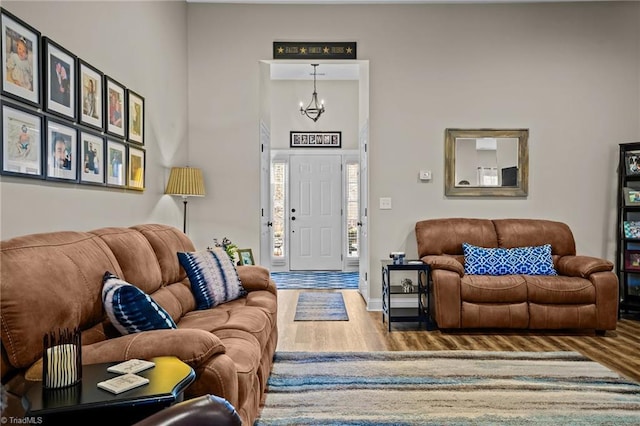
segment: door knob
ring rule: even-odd
[[[270,227],[274,224],[270,221],[268,221],[267,224],[268,227]]]
[[[358,221],[357,224],[357,226],[361,226],[360,227],[364,224],[362,222]]]
[[[293,207],[291,210],[292,213],[295,213],[296,211],[295,207],[294,209]]]
[[[291,219],[293,221],[297,220],[296,219],[295,216],[292,216]]]

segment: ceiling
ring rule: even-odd
[[[558,3],[558,0],[186,0],[187,3],[215,3],[260,4],[314,4],[318,5],[325,4],[457,4],[492,3]],[[611,2],[619,0],[560,0],[563,2]],[[638,0],[621,0],[622,1],[640,1]]]
[[[271,75],[271,80],[309,80],[313,79],[313,69],[311,63],[319,63],[317,68],[317,80],[359,80],[359,65],[352,63],[320,63],[320,61],[311,61],[308,63],[271,63],[270,67]]]

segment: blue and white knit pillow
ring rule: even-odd
[[[207,309],[229,301],[234,300],[247,294],[239,278],[234,264],[224,249],[216,247],[211,250],[195,252],[178,252],[178,260],[186,272],[191,284],[191,289],[196,301],[197,309]]]
[[[177,327],[171,316],[148,295],[139,289],[107,271],[103,277],[102,299],[105,310],[111,322],[120,333],[124,335],[150,330],[163,329],[176,329]]]
[[[554,268],[550,243],[540,246],[524,247],[520,247],[508,249],[502,248],[485,248],[472,245],[464,242],[462,245],[465,258],[465,273],[475,275],[558,275]]]

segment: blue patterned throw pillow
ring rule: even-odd
[[[553,265],[553,261],[551,253],[551,244],[541,245],[543,246],[521,247],[508,249],[502,248],[485,248],[472,245],[464,242],[462,245],[465,258],[465,273],[475,275],[558,275]]]
[[[195,252],[178,252],[178,260],[186,272],[191,284],[191,289],[196,301],[197,309],[207,309],[229,301],[234,300],[247,294],[239,278],[234,264],[224,249],[216,247],[211,250]]]
[[[111,322],[120,333],[124,335],[150,330],[163,329],[176,329],[177,327],[171,316],[148,295],[139,289],[107,271],[104,275],[103,280],[102,298],[106,313]]]

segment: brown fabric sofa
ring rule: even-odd
[[[496,220],[464,218],[422,220],[416,223],[415,228],[419,258],[431,266],[432,287],[430,295],[431,315],[441,329],[474,328],[563,329],[591,329],[601,332],[616,329],[619,288],[616,275],[612,272],[613,264],[607,260],[584,256],[577,256],[574,238],[570,228],[564,223],[546,220],[524,219],[504,219]],[[477,246],[489,248],[511,248],[551,244],[553,261],[557,276],[537,275],[465,275],[463,248],[464,242]]]
[[[173,227],[157,224],[147,224],[138,226],[103,228],[88,232],[56,232],[28,235],[3,241],[0,248],[1,283],[0,306],[2,350],[2,383],[8,391],[19,396],[25,385],[25,378],[42,376],[35,366],[42,357],[42,340],[44,334],[57,329],[79,327],[82,331],[82,363],[89,364],[168,355],[176,356],[194,368],[197,380],[186,389],[185,398],[211,394],[224,398],[235,407],[244,424],[252,424],[258,414],[260,404],[272,366],[277,340],[277,291],[267,269],[259,266],[237,266],[238,275],[248,293],[245,297],[204,310],[197,310],[187,277],[177,258],[177,251],[195,251],[193,244],[185,234]],[[156,330],[121,336],[108,320],[101,301],[102,278],[105,271],[110,271],[148,294],[171,315],[178,327],[174,330]]]

